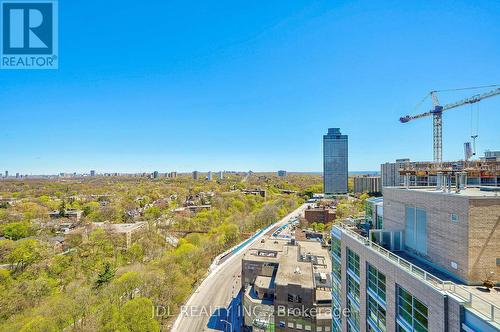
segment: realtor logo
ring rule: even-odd
[[[57,33],[58,29],[57,0],[0,0],[0,25],[1,33],[0,54],[1,58],[0,65],[1,69],[58,69],[58,37]]]

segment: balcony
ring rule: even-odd
[[[447,277],[440,272],[418,261],[407,255],[402,251],[398,254],[357,233],[347,226],[341,224],[334,226],[343,233],[361,243],[373,251],[414,276],[416,278],[426,283],[437,290],[455,297],[463,301],[465,307],[477,315],[488,321],[497,328],[500,328],[500,308],[497,303],[494,303],[485,299],[486,295],[478,295],[478,290],[474,287],[463,285],[450,280],[443,280]],[[382,241],[384,246],[396,248],[397,247],[401,248],[401,239],[393,234],[389,236],[393,241]],[[380,233],[381,239],[385,238],[387,240],[387,235]],[[394,241],[395,237],[399,241]]]

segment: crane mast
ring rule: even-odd
[[[463,105],[476,103],[480,101],[500,94],[500,88],[481,94],[476,95],[448,104],[441,106],[437,96],[437,91],[432,91],[429,93],[432,99],[433,105],[433,109],[427,112],[412,116],[408,115],[400,118],[400,123],[406,123],[413,120],[429,116],[433,116],[433,155],[435,163],[442,163],[442,114],[443,112]]]

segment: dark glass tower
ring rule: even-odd
[[[329,128],[327,134],[323,136],[323,149],[324,169],[323,173],[324,177],[324,190],[325,194],[345,194],[348,190],[348,135],[342,135],[339,128]]]

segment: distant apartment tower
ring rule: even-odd
[[[174,172],[169,172],[167,176],[170,178],[176,178],[177,176],[177,172],[173,171]]]
[[[158,171],[154,171],[153,174],[153,178],[158,178],[159,176],[159,172]]]
[[[500,281],[500,231],[497,226],[500,213],[500,197],[493,191],[482,188],[451,188],[447,186],[437,187],[388,187],[384,188],[383,211],[383,223],[373,223],[381,229],[372,229],[367,237],[358,233],[352,226],[334,225],[332,229],[332,300],[334,308],[350,309],[347,317],[334,317],[331,331],[420,331],[425,332],[458,331],[474,331],[491,332],[500,330],[500,298],[497,291],[487,289],[483,284],[491,288]]]
[[[207,179],[208,181],[212,181],[213,176],[212,178],[212,172],[210,171],[208,171],[207,175]]]
[[[325,194],[345,194],[348,190],[348,135],[342,135],[339,128],[329,128],[327,134],[323,136],[323,153],[324,165],[323,172],[324,190]]]
[[[354,182],[353,185],[354,183],[353,190],[354,188],[354,193],[366,193],[373,194],[380,193],[381,191],[380,178],[381,180],[380,176],[357,176],[353,178]]]
[[[288,173],[284,170],[279,170],[277,173],[278,177],[285,177],[287,174]]]
[[[500,151],[494,151],[486,150],[485,153],[484,158],[481,158],[485,160],[500,161]]]
[[[5,178],[8,178],[9,174],[9,173],[6,169],[5,174]]]
[[[197,171],[193,171],[192,173],[192,177],[194,180],[198,180],[199,176],[199,172]]]
[[[218,177],[220,181],[221,180],[224,178],[224,172],[223,171],[219,171]]]
[[[393,186],[400,186],[403,182],[403,176],[400,176],[399,170],[405,166],[405,164],[410,163],[410,159],[406,158],[404,159],[397,159],[395,163],[387,162],[381,165],[381,177],[382,187]]]
[[[96,171],[95,170],[91,170],[90,172],[90,176],[93,177],[96,175]]]

